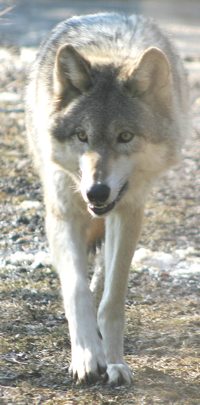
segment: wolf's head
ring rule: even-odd
[[[96,215],[104,215],[116,206],[136,183],[136,178],[148,182],[171,164],[175,159],[176,151],[174,145],[173,120],[170,67],[167,59],[163,52],[156,48],[149,48],[135,60],[127,58],[114,60],[107,55],[88,54],[88,58],[81,52],[76,50],[70,45],[62,45],[57,53],[53,79],[54,107],[50,131],[55,141],[54,158],[64,169],[77,175],[81,172],[80,190],[90,212]]]

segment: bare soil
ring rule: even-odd
[[[155,273],[147,266],[131,272],[126,307],[125,358],[135,373],[132,387],[109,387],[100,383],[92,386],[76,386],[69,377],[67,370],[69,364],[70,346],[67,324],[65,319],[57,274],[47,261],[36,259],[38,254],[48,250],[45,236],[43,219],[44,215],[40,185],[27,153],[25,136],[23,96],[27,71],[33,56],[30,51],[16,47],[5,47],[0,49],[1,68],[0,85],[2,89],[0,114],[1,118],[0,136],[1,152],[1,233],[0,238],[2,250],[1,260],[2,332],[1,380],[2,404],[80,404],[145,404],[155,404],[200,405],[200,375],[199,371],[200,351],[200,312],[199,308],[200,286],[200,274],[197,270],[185,276],[173,277],[167,269]],[[163,178],[155,188],[147,208],[144,227],[139,246],[155,251],[171,253],[176,249],[190,249],[192,261],[198,265],[200,254],[199,216],[200,186],[199,140],[200,130],[200,78],[195,67],[199,62],[198,58],[185,59],[188,70],[191,90],[192,117],[194,130],[186,142],[183,152],[184,158],[182,164]]]

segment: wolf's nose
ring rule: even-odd
[[[106,185],[101,183],[96,183],[98,184],[94,184],[87,192],[87,196],[88,200],[92,203],[99,203],[101,204],[106,202],[109,196],[110,192],[110,188]]]

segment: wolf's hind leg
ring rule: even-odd
[[[88,225],[86,236],[87,234],[87,241],[88,251],[92,250],[95,255],[95,259],[93,255],[94,272],[91,281],[90,286],[90,290],[93,295],[96,307],[97,309],[101,300],[104,286],[104,274],[105,270],[104,257],[104,244],[103,246],[104,239],[105,227],[104,218],[95,218],[90,221],[89,227]]]
[[[94,299],[96,307],[97,309],[99,305],[102,297],[104,286],[104,280],[105,276],[104,275],[105,271],[104,258],[103,252],[104,250],[102,246],[102,249],[98,249],[97,254],[96,252],[95,265],[94,271],[90,284],[90,291],[92,292]]]

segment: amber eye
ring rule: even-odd
[[[131,141],[133,138],[134,136],[135,135],[127,131],[123,131],[125,132],[120,133],[117,139],[119,143],[127,143]]]
[[[83,130],[78,130],[76,133],[76,135],[79,140],[79,141],[84,142],[86,143],[88,140],[88,138],[86,132]]]

